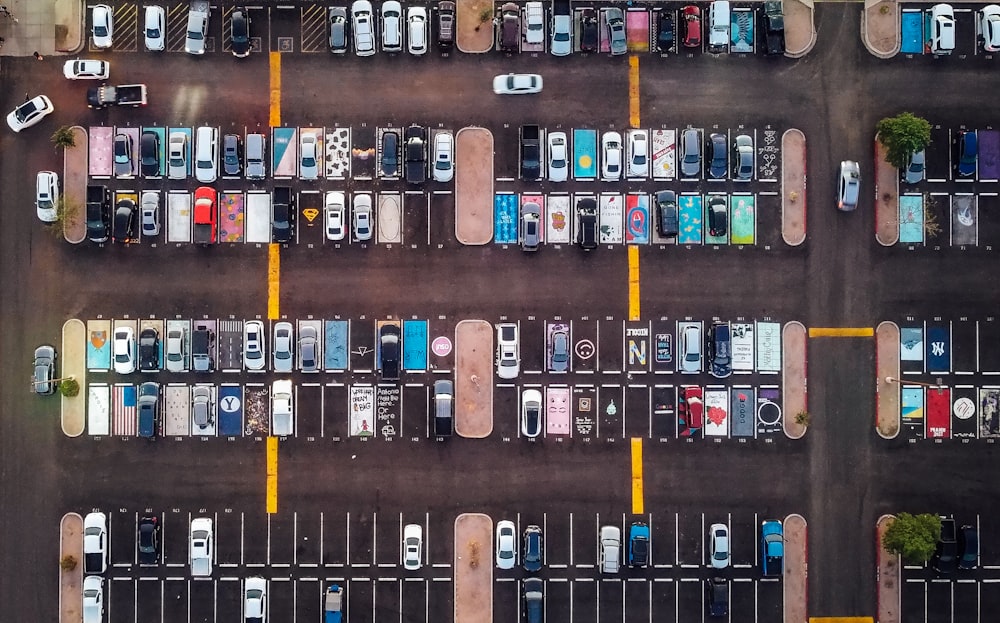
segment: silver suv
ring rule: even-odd
[[[690,178],[697,177],[701,170],[701,147],[699,135],[699,130],[692,128],[688,128],[682,133],[681,150],[682,159],[681,162],[681,173],[683,177]]]

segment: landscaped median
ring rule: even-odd
[[[884,515],[877,521],[877,578],[878,586],[877,597],[878,615],[877,620],[881,623],[900,623],[901,578],[901,565],[898,555],[887,551],[882,544],[882,539],[885,531],[894,519],[896,515]]]
[[[61,426],[64,434],[71,437],[80,436],[85,431],[86,417],[86,346],[87,332],[84,323],[77,319],[70,319],[65,322],[63,326],[60,358],[61,362],[61,378],[72,378],[78,383],[79,391],[75,396],[66,396],[61,393]]]
[[[808,620],[808,535],[806,519],[798,514],[791,514],[785,518],[783,525],[784,549],[783,581],[784,621],[791,623],[801,623]]]
[[[782,351],[783,355],[782,368],[782,394],[784,398],[784,411],[783,426],[786,436],[792,439],[800,439],[805,435],[808,425],[807,374],[807,331],[803,324],[796,321],[785,323],[782,332]]]
[[[806,139],[802,131],[793,128],[784,132],[781,139],[782,159],[781,197],[782,215],[782,237],[786,244],[793,246],[801,245],[806,240],[806,162],[807,158]]]
[[[454,526],[454,623],[491,623],[493,616],[493,521],[488,515],[477,513],[463,513],[456,518]]]
[[[60,572],[59,613],[59,623],[79,623],[82,619],[83,548],[83,519],[78,513],[69,513],[63,516],[60,525],[60,539],[59,566]]]
[[[900,328],[895,322],[886,321],[879,324],[876,330],[876,389],[877,393],[876,412],[876,431],[883,439],[894,439],[900,432]]]
[[[490,435],[493,429],[493,380],[494,364],[493,325],[483,320],[463,320],[458,323],[455,330],[455,433],[463,437],[474,438],[484,438]]]

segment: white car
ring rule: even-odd
[[[267,605],[267,582],[263,577],[257,576],[246,578],[244,583],[243,598],[243,613],[245,623],[266,623]]]
[[[102,574],[107,570],[108,556],[108,546],[107,519],[105,514],[101,512],[93,512],[87,514],[84,519],[83,541],[84,563],[84,573]]]
[[[346,198],[345,193],[338,191],[327,191],[325,198],[325,227],[327,240],[338,241],[345,239],[346,211]]]
[[[601,527],[599,531],[600,559],[600,564],[601,572],[607,574],[618,574],[621,564],[620,556],[621,554],[621,530],[616,526],[605,525]]]
[[[119,374],[129,374],[135,372],[136,368],[135,355],[135,345],[134,332],[131,327],[120,327],[114,331],[113,348],[113,357],[114,361],[113,366],[115,372]]]
[[[247,370],[264,370],[266,361],[266,341],[263,324],[260,320],[249,320],[244,323],[243,346],[243,351],[244,365]]]
[[[499,569],[507,570],[512,569],[517,565],[517,546],[516,531],[514,523],[508,520],[502,520],[497,523],[496,538],[496,564]]]
[[[294,338],[293,325],[289,322],[279,322],[274,325],[273,358],[273,370],[276,372],[291,372],[293,367],[294,357]]]
[[[1000,6],[992,4],[983,7],[980,13],[980,35],[983,41],[983,51],[992,52],[1000,51]]]
[[[537,74],[521,74],[511,73],[494,76],[493,85],[493,89],[496,94],[535,94],[541,92],[543,87],[543,80],[541,76]]]
[[[36,214],[40,221],[47,223],[52,223],[58,221],[58,214],[57,205],[59,200],[58,177],[56,173],[51,171],[41,171],[37,173],[36,182]]]
[[[711,567],[718,569],[722,569],[728,567],[730,563],[729,533],[726,524],[717,524],[710,525],[710,549]]]
[[[408,52],[413,55],[422,55],[426,53],[428,36],[427,11],[424,7],[412,6],[407,9],[407,38]]]
[[[209,13],[202,11],[197,11],[192,7],[188,15],[185,45],[185,52],[194,55],[203,55],[205,51],[206,40],[208,29]]]
[[[502,379],[511,379],[516,378],[519,372],[519,358],[518,325],[514,323],[499,323],[497,327],[497,376]]]
[[[150,237],[154,237],[160,235],[159,206],[160,194],[155,191],[144,191],[141,196],[140,211],[141,231],[143,236]]]
[[[524,38],[526,43],[531,44],[541,44],[544,40],[544,29],[545,15],[543,3],[539,1],[526,2],[525,9],[525,25]]]
[[[628,170],[627,177],[634,178],[646,178],[649,174],[649,149],[648,136],[646,130],[637,129],[629,131],[628,136],[629,149]]]
[[[146,49],[150,51],[161,51],[165,49],[165,13],[162,7],[154,5],[145,6],[143,35]]]
[[[168,143],[168,179],[185,179],[188,174],[187,154],[188,136],[185,132],[170,132]]]
[[[454,175],[454,140],[451,132],[445,131],[441,131],[436,135],[435,140],[433,171],[432,176],[434,181],[443,182],[448,182],[452,180]]]
[[[550,51],[553,56],[566,56],[572,54],[573,24],[573,19],[571,15],[554,15],[552,21]]]
[[[63,70],[64,76],[68,79],[74,80],[87,79],[106,79],[109,77],[110,65],[107,61],[97,60],[71,60],[65,62]]]
[[[359,193],[354,195],[352,212],[353,222],[353,231],[355,240],[362,242],[372,240],[372,198],[370,193]]]
[[[382,50],[388,52],[402,52],[402,47],[403,30],[402,25],[403,16],[401,4],[396,0],[385,0],[380,7],[381,21],[381,34]]]
[[[96,576],[88,576],[84,578],[82,598],[83,596],[83,623],[101,623],[103,616],[104,609],[103,592],[103,578]]]
[[[622,140],[621,136],[618,132],[610,131],[603,134],[601,139],[602,149],[602,156],[601,160],[602,170],[602,179],[606,181],[615,181],[620,179],[622,170]]]
[[[355,51],[358,56],[370,56],[375,54],[375,31],[372,20],[372,4],[367,0],[356,0],[351,6],[352,24],[353,35],[355,47]]]
[[[563,182],[568,180],[568,151],[567,134],[564,132],[550,132],[548,135],[548,178],[550,182]]]
[[[420,569],[422,562],[422,526],[415,524],[409,524],[404,527],[403,536],[403,565],[406,570],[413,571]]]
[[[291,380],[282,379],[273,381],[272,388],[272,398],[271,402],[272,412],[272,435],[277,436],[289,436],[294,434],[293,386]]]
[[[102,4],[97,4],[92,9],[92,34],[94,47],[103,49],[112,48],[113,30],[113,11],[108,5]]]
[[[186,368],[186,361],[184,339],[184,332],[180,330],[169,330],[167,334],[165,350],[165,366],[168,371],[173,372],[183,372]]]
[[[190,525],[189,558],[192,576],[209,576],[212,572],[214,542],[213,533],[213,519],[205,517],[199,517],[192,520]]]
[[[310,132],[301,134],[300,147],[300,178],[304,180],[316,180],[318,176],[317,145],[317,137],[315,133]]]
[[[541,433],[542,419],[542,395],[540,391],[533,389],[529,389],[522,392],[521,401],[521,431],[524,436],[530,438],[538,437]]]
[[[6,120],[9,127],[15,132],[19,132],[24,129],[35,125],[40,122],[43,118],[54,111],[52,103],[46,95],[39,95],[34,98],[24,102],[18,106],[7,116]]]

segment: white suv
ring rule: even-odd
[[[59,198],[58,181],[58,177],[56,173],[51,171],[41,171],[37,173],[36,182],[36,210],[37,216],[42,222],[51,223],[58,221],[58,213],[57,206]]]
[[[497,325],[497,376],[502,379],[512,379],[517,377],[519,369],[518,325],[513,323],[502,323]]]
[[[367,0],[356,0],[351,7],[353,36],[356,56],[370,56],[375,54],[374,31],[372,20],[372,4]]]

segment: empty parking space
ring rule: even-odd
[[[383,568],[393,568],[401,565],[402,523],[402,514],[374,513],[375,535],[375,560],[378,567]]]
[[[163,610],[164,584],[159,578],[140,578],[135,584],[135,621],[159,621]]]
[[[375,595],[374,608],[374,623],[398,623],[401,618],[411,618],[419,620],[425,613],[412,612],[401,609],[401,583],[394,579],[384,579],[380,578],[375,582],[374,591]]]
[[[624,594],[625,582],[618,578],[603,578],[598,584],[598,607],[597,620],[601,623],[624,623]]]
[[[599,525],[599,518],[587,513],[572,514],[571,536],[572,544],[572,563],[574,567],[582,569],[596,568],[598,561],[598,543]],[[611,525],[620,525],[620,521],[613,517],[604,519]]]
[[[521,592],[520,582],[508,577],[510,572],[494,571],[493,599],[493,621],[517,621],[521,620],[520,614]],[[497,577],[505,577],[499,581]]]
[[[399,424],[399,435],[405,440],[411,440],[415,441],[427,439],[429,434],[428,415],[428,406],[431,390],[425,385],[407,385],[402,388],[402,398],[401,402],[402,412]]]
[[[426,620],[427,612],[427,599],[428,593],[427,582],[420,578],[405,578],[401,581],[400,592],[400,612],[404,619],[409,619],[418,621]]]
[[[572,584],[572,589],[573,593],[572,597],[573,609],[572,620],[576,623],[584,621],[598,621],[598,585],[601,579],[589,578],[575,578]]]
[[[431,221],[429,217],[432,195],[421,193],[408,193],[403,196],[403,209],[402,238],[404,245],[414,248],[430,245],[430,234],[429,225]]]
[[[538,374],[546,368],[545,346],[546,342],[545,323],[542,319],[529,319],[520,323],[520,331],[519,335],[520,343],[521,369],[523,374]]]
[[[344,440],[348,438],[349,428],[349,389],[346,385],[338,384],[327,384],[322,387],[323,395],[323,409],[322,413],[323,425],[323,437],[332,440]]]
[[[295,542],[295,515],[291,513],[281,513],[279,514],[268,514],[268,563],[272,566],[289,566],[294,562]]]
[[[209,578],[191,580],[189,584],[189,610],[183,618],[172,620],[201,620],[205,621],[220,620],[238,620],[242,615],[242,606],[241,583],[237,581],[220,581]]]
[[[571,539],[573,531],[572,515],[558,512],[548,512],[543,514],[543,521],[542,525],[545,550],[545,563],[547,567],[556,568],[564,568],[574,564]]]
[[[623,369],[623,338],[621,321],[600,321],[599,334],[599,340],[597,344],[597,366],[602,375],[616,375],[621,373]]]
[[[430,206],[428,218],[430,242],[432,247],[449,249],[461,246],[455,238],[455,196],[451,193],[435,193],[430,196]]]
[[[295,403],[294,407],[295,427],[295,434],[299,439],[308,440],[320,439],[323,435],[323,388],[321,384],[316,382],[298,384],[295,389]]]
[[[703,515],[680,514],[678,518],[678,527],[677,540],[678,554],[676,562],[684,567],[698,567],[707,564],[706,544],[707,524]]]
[[[644,385],[627,385],[625,389],[625,438],[650,436],[651,428],[650,388]]]
[[[312,578],[292,580],[295,597],[295,613],[294,620],[305,621],[319,621],[323,616],[322,612],[323,594],[327,584],[320,579]]]
[[[322,545],[323,528],[320,515],[316,513],[300,513],[294,511],[295,523],[294,564],[301,566],[315,566],[320,564],[321,560],[320,550]]]
[[[598,408],[598,436],[606,441],[617,440],[622,440],[624,436],[624,387],[616,384],[604,384],[597,388],[598,394],[597,404]]]
[[[348,541],[347,537],[349,521],[349,516],[343,513],[331,512],[323,514],[323,551],[322,562],[325,567],[342,567],[347,564]]]
[[[563,578],[553,578],[545,581],[545,596],[546,606],[545,619],[546,623],[573,623],[572,609],[563,605],[573,603],[572,592],[573,582]]]
[[[624,623],[647,623],[652,620],[651,607],[651,592],[653,583],[645,579],[632,578],[623,582],[624,595],[623,608]]]
[[[573,369],[579,373],[591,373],[597,371],[598,360],[596,350],[598,342],[598,320],[583,319],[573,321],[572,329]]]
[[[348,524],[348,564],[355,566],[370,565],[374,563],[375,519],[374,513],[366,512],[350,513]]]
[[[217,518],[215,532],[216,550],[235,549],[241,552],[240,564],[261,566],[268,563],[269,555],[270,528],[268,519],[268,515],[257,512],[241,513],[224,513],[224,526]]]

